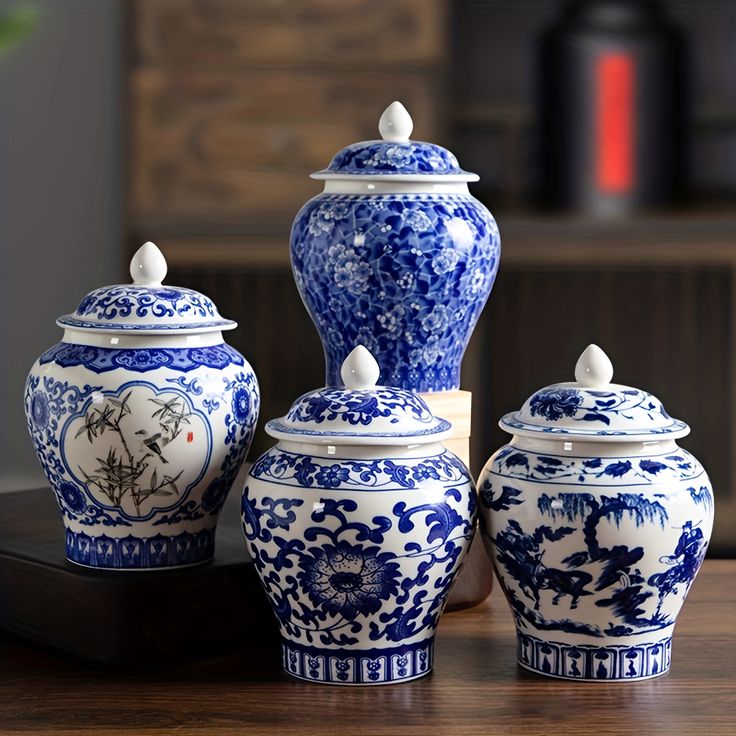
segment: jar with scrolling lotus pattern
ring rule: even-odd
[[[380,383],[421,392],[459,389],[461,361],[472,331],[492,288],[501,254],[498,228],[489,211],[468,192],[468,182],[477,181],[479,176],[462,170],[453,154],[438,145],[409,139],[414,122],[400,102],[395,102],[383,113],[378,127],[383,139],[356,143],[338,151],[328,168],[311,176],[325,182],[324,192],[307,202],[295,218],[291,235],[291,260],[297,287],[320,335],[326,356],[326,384],[340,385],[340,365],[355,344],[363,344],[374,354],[381,367]]]
[[[514,438],[492,456],[479,478],[482,534],[516,623],[519,665],[544,675],[575,680],[636,680],[663,675],[670,668],[673,632],[678,614],[705,555],[713,524],[713,496],[710,482],[701,464],[674,441],[690,432],[687,425],[669,416],[658,399],[643,390],[610,383],[614,368],[599,347],[589,346],[576,365],[576,382],[552,385],[534,394],[519,412],[506,415],[500,423]]]
[[[222,505],[247,453],[258,417],[259,391],[255,374],[244,357],[223,341],[222,332],[237,325],[221,317],[210,299],[196,291],[161,285],[167,269],[163,254],[150,242],[140,248],[130,263],[134,284],[101,287],[84,298],[75,312],[56,321],[64,330],[62,341],[43,354],[32,367],[25,387],[25,411],[34,447],[58,502],[66,532],[66,554],[69,561],[89,567],[139,570],[195,564],[209,560],[214,554],[215,528]]]
[[[323,388],[300,397],[285,417],[268,423],[265,430],[280,442],[255,461],[248,475],[242,502],[243,526],[248,548],[276,616],[282,638],[283,669],[291,675],[314,682],[353,685],[387,684],[410,680],[427,674],[432,669],[435,630],[452,582],[469,547],[475,528],[476,502],[475,488],[466,466],[442,445],[451,424],[432,415],[423,399],[407,390],[376,385],[380,369],[370,353],[360,345],[345,360],[342,372],[345,388]]]

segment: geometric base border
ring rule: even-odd
[[[282,642],[283,667],[288,674],[307,681],[325,684],[348,685],[377,685],[403,682],[423,677],[431,671],[433,663],[434,637],[416,643],[384,648],[360,650],[318,648],[287,641]]]
[[[611,645],[607,646],[585,645],[575,645],[543,640],[517,632],[517,655],[519,664],[527,669],[546,676],[573,680],[592,681],[629,681],[646,679],[663,675],[669,670],[671,662],[671,637],[637,645]]]
[[[66,528],[66,555],[69,560],[77,564],[99,569],[142,570],[191,565],[206,562],[214,556],[215,540],[215,529],[204,529],[195,533],[183,532],[177,535],[167,536],[161,534],[148,538],[135,537],[131,535],[121,538],[114,538],[104,535],[93,537],[83,532],[76,532]]]

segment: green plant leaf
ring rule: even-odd
[[[34,8],[26,6],[27,7],[19,7],[0,13],[0,54],[7,52],[30,34],[36,26],[38,17],[38,11]]]

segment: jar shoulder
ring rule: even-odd
[[[511,443],[500,448],[489,460],[481,474],[481,482],[494,476],[505,479],[535,483],[560,484],[567,486],[649,486],[674,482],[690,482],[710,487],[710,482],[703,466],[691,453],[672,442],[665,446],[647,448],[640,446],[635,450],[624,446],[617,448],[606,447],[605,454],[576,454],[553,448],[547,451],[540,448],[530,449]]]
[[[407,227],[414,228],[430,225],[420,215],[412,216],[412,212],[429,214],[434,221],[446,221],[458,218],[485,225],[488,229],[491,240],[499,241],[498,228],[492,214],[482,203],[468,192],[458,193],[439,193],[429,192],[368,194],[342,193],[321,193],[307,202],[297,214],[292,227],[292,240],[297,237],[319,237],[345,221],[353,222],[356,217],[363,222],[375,221],[382,222],[389,218],[414,217]]]
[[[76,374],[80,376],[93,375],[106,382],[105,373],[113,382],[128,374],[141,374],[159,371],[181,374],[193,373],[202,369],[209,372],[219,371],[225,374],[243,372],[254,375],[252,367],[241,353],[225,342],[213,345],[184,347],[152,346],[148,347],[127,347],[113,348],[64,342],[60,342],[47,350],[34,362],[29,375],[64,375],[68,377]]]
[[[325,491],[343,490],[357,492],[377,490],[399,492],[429,490],[442,492],[449,487],[474,492],[475,486],[469,471],[459,458],[445,448],[423,455],[406,456],[398,450],[392,457],[385,454],[363,454],[357,457],[327,455],[323,448],[315,448],[314,454],[286,449],[276,445],[260,456],[254,463],[249,472],[249,480],[292,486],[306,490]]]

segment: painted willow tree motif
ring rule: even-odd
[[[553,496],[542,494],[537,501],[539,511],[555,520],[563,519],[570,523],[581,522],[584,546],[561,560],[566,569],[547,566],[544,556],[549,544],[573,535],[580,530],[579,526],[538,526],[531,534],[524,531],[516,520],[509,520],[506,527],[494,537],[497,561],[518,585],[520,592],[534,604],[532,609],[512,590],[506,591],[518,622],[527,621],[537,628],[589,634],[595,636],[622,636],[665,628],[675,621],[662,610],[668,595],[685,595],[705,555],[706,544],[703,533],[693,521],[685,521],[675,550],[658,561],[668,569],[645,577],[638,566],[645,553],[643,547],[617,544],[606,548],[598,539],[599,524],[604,521],[620,526],[625,519],[633,521],[638,528],[646,524],[656,524],[663,528],[668,520],[666,509],[657,501],[648,499],[642,494],[625,493],[598,497],[582,493],[561,493]],[[595,605],[610,610],[616,620],[605,629],[565,619],[546,621],[538,611],[540,590],[549,589],[555,592],[552,602],[556,606],[563,598],[569,601],[569,609],[575,609],[581,597],[596,595]],[[508,510],[517,500],[515,490],[505,486],[502,495],[496,498],[491,488],[486,491],[485,504],[496,510]],[[651,607],[652,596],[657,596],[656,609]]]

